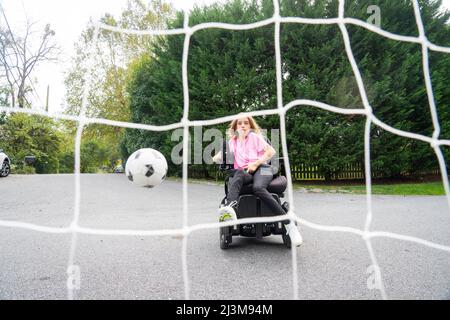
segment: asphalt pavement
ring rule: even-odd
[[[75,291],[75,299],[181,299],[185,298],[182,264],[182,240],[176,236],[111,236],[78,234],[74,262],[80,269],[80,289]],[[283,244],[281,236],[272,236],[259,240],[234,237],[231,249],[220,250],[217,228],[191,232],[188,238],[187,254],[188,280],[191,299],[293,299],[292,253]],[[153,189],[138,188],[131,184],[123,174],[105,175],[81,175],[80,226],[98,229],[145,230],[178,229],[183,225],[182,182],[170,180]],[[322,231],[302,225],[300,229],[304,238],[304,245],[297,249],[298,298],[303,299],[381,299],[380,291],[369,286],[372,264],[366,244],[361,236],[351,233]],[[67,269],[72,236],[68,234],[53,234],[24,229],[0,226],[0,299],[67,299]],[[450,299],[450,252],[411,242],[389,238],[375,238],[371,240],[388,299]],[[0,180],[0,221],[17,221],[58,228],[68,227],[73,220],[75,201],[75,177],[71,175],[13,175]],[[444,196],[373,196],[373,220],[369,230],[406,235],[450,247],[450,211]],[[362,195],[295,192],[294,201],[297,214],[305,220],[320,225],[349,227],[363,231],[367,213],[366,197]],[[217,222],[216,210],[223,195],[223,187],[212,183],[189,183],[188,225]]]

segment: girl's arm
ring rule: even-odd
[[[272,158],[276,153],[275,149],[270,145],[268,145],[264,148],[265,152],[260,159],[258,159],[255,163],[258,167],[262,164],[266,162]]]
[[[247,168],[248,172],[251,173],[255,172],[261,164],[262,164],[266,162],[272,158],[276,153],[275,149],[270,145],[266,145],[264,149],[265,151],[261,158],[260,158],[256,161],[254,163],[250,163]]]

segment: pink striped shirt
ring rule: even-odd
[[[242,169],[247,168],[248,164],[252,163],[260,159],[265,152],[265,148],[269,145],[262,136],[254,132],[250,132],[243,141],[236,137],[231,139],[229,142],[229,147],[231,152],[234,153],[234,169]]]

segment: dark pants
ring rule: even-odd
[[[273,178],[273,175],[270,171],[270,167],[262,165],[252,174],[246,173],[242,170],[236,170],[234,176],[229,180],[228,189],[227,202],[228,204],[233,201],[238,200],[240,191],[245,183],[246,184],[252,183],[253,187],[253,191],[254,195],[258,197],[267,205],[274,215],[282,215],[286,213],[279,203],[274,199],[272,195],[268,192],[267,188]]]

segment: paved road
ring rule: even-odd
[[[176,237],[144,237],[79,235],[77,244],[75,260],[81,271],[81,289],[75,293],[77,299],[184,299],[181,259],[181,240]],[[273,236],[260,241],[252,239],[235,239],[231,249],[223,252],[218,246],[218,230],[195,231],[189,236],[187,261],[192,299],[293,299],[291,252],[284,247],[280,236]],[[173,181],[166,181],[155,189],[136,188],[122,175],[81,175],[81,208],[80,225],[91,228],[152,230],[178,228],[182,225],[182,183]],[[302,226],[305,243],[298,251],[299,298],[304,299],[381,299],[380,291],[367,288],[371,261],[363,238],[353,234],[325,232]],[[58,235],[13,228],[0,227],[0,299],[67,299],[66,273],[71,239],[70,235]],[[395,299],[450,299],[450,253],[414,243],[384,238],[374,238],[372,242],[388,297]],[[0,180],[0,220],[19,221],[54,227],[66,227],[72,222],[74,206],[74,175],[13,176]],[[450,247],[450,213],[444,197],[418,197],[374,196],[372,230],[385,231],[413,236]],[[296,208],[301,217],[318,224],[344,226],[363,229],[366,216],[366,196],[335,194],[311,194],[296,192],[294,198]],[[223,193],[222,187],[212,184],[189,184],[189,225],[216,221],[215,211]]]

